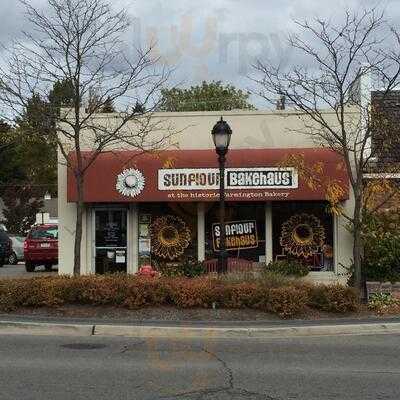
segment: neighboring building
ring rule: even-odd
[[[58,221],[58,198],[53,198],[49,199],[43,199],[43,206],[40,211],[36,216],[36,222],[41,224],[41,221],[48,222],[54,222]],[[5,208],[3,199],[0,198],[0,221],[4,220],[3,210]]]
[[[84,194],[85,204],[81,273],[86,274],[120,270],[135,274],[141,264],[171,262],[192,258],[202,261],[216,258],[218,245],[218,164],[210,131],[222,114],[233,130],[230,150],[227,155],[227,237],[230,256],[259,263],[266,263],[291,256],[306,259],[312,270],[310,278],[321,281],[345,280],[352,257],[352,237],[345,218],[327,213],[326,186],[324,182],[338,182],[343,188],[342,200],[344,209],[350,214],[354,208],[345,165],[337,154],[314,143],[309,135],[292,132],[302,126],[298,113],[283,110],[272,112],[248,111],[160,113],[154,117],[168,121],[176,127],[179,150],[170,150],[156,154],[138,155],[130,149],[118,149],[102,154],[87,171]],[[59,163],[58,180],[59,208],[59,274],[73,274],[73,251],[76,213],[76,189],[73,175],[67,172],[66,163]],[[313,188],[296,170],[282,164],[287,156],[304,157],[307,166],[321,166],[321,184]],[[359,118],[359,113],[354,109],[348,109],[348,119]],[[117,118],[102,113],[96,118]],[[334,120],[334,115],[327,112],[325,118]]]
[[[376,167],[382,170],[389,168],[394,163],[400,163],[400,91],[392,91],[385,93],[377,91],[373,91],[371,94],[371,103],[373,107],[372,111],[371,118],[378,118],[378,122],[386,123],[388,128],[391,130],[383,135],[379,130],[379,125],[377,128],[378,130],[373,138],[373,143],[372,147],[375,152],[374,152]]]
[[[48,214],[50,219],[53,220],[57,220],[58,218],[58,199],[56,198],[49,198],[51,199],[46,199],[43,201],[44,205],[43,204],[42,212],[46,213]]]
[[[36,224],[58,223],[58,199],[56,198],[51,198],[47,199],[46,196],[43,201],[43,206],[40,212],[36,214]]]
[[[400,210],[400,91],[396,90],[385,93],[381,91],[375,91],[371,92],[371,99],[372,109],[371,118],[378,121],[376,131],[373,136],[372,141],[372,156],[368,169],[363,176],[369,181],[377,183],[381,183],[382,191],[377,190],[370,202],[370,207],[374,208],[379,206],[379,211]],[[390,183],[389,187],[383,184],[385,180]]]

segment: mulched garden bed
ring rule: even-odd
[[[189,322],[202,321],[278,321],[282,319],[276,315],[256,310],[248,309],[178,309],[174,307],[147,307],[136,310],[131,310],[117,307],[105,306],[75,305],[66,305],[55,308],[21,308],[10,313],[1,313],[0,315],[10,316],[10,315],[39,317],[48,318],[54,317],[59,318],[91,318],[109,320],[128,321],[163,321],[180,322],[185,321]],[[350,318],[376,318],[378,315],[365,307],[357,312],[340,314],[335,313],[319,312],[312,309],[308,309],[302,314],[297,316],[296,319],[305,319],[312,320],[327,319]]]

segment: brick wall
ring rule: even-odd
[[[382,192],[379,192],[371,194],[366,188],[365,193],[367,202],[367,206],[370,210],[374,210],[375,208],[379,207],[379,212],[392,211],[400,212],[400,179],[391,179],[390,182],[390,189],[384,190],[383,188]],[[366,183],[371,182],[369,179]]]
[[[395,162],[400,162],[400,91],[392,91],[385,94],[378,91],[371,92],[372,110],[375,109],[376,121],[378,121],[376,129],[377,131],[373,139],[373,146],[378,149],[378,168],[385,168],[389,164]],[[389,131],[385,133],[379,131],[379,125],[384,125],[383,121],[388,122]],[[374,111],[372,112],[372,118],[374,118]],[[382,139],[385,143],[382,146]]]

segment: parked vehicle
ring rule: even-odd
[[[36,266],[44,265],[47,271],[51,270],[53,265],[58,264],[58,226],[53,224],[36,225],[30,230],[24,243],[24,249],[25,267],[27,272],[34,272]]]
[[[10,238],[7,232],[1,229],[0,230],[0,267],[3,267],[4,264],[8,262],[8,259],[12,251],[12,243]]]
[[[16,265],[19,261],[23,261],[24,259],[24,245],[25,237],[19,235],[9,234],[10,238],[12,242],[12,251],[10,255],[8,260],[8,264],[12,265]]]

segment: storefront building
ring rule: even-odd
[[[218,255],[220,230],[218,201],[219,176],[217,159],[210,132],[220,114],[211,112],[197,113],[164,113],[154,117],[167,119],[176,126],[179,149],[166,150],[155,154],[141,154],[129,149],[114,149],[99,155],[86,172],[84,191],[85,208],[81,271],[85,274],[115,272],[135,273],[141,265],[167,266],[191,260],[212,262]],[[310,265],[310,278],[322,281],[344,280],[351,262],[352,242],[344,218],[330,213],[327,200],[327,188],[333,183],[341,187],[340,200],[345,211],[351,212],[352,206],[347,173],[342,158],[332,151],[315,145],[308,135],[292,131],[302,123],[296,114],[285,111],[273,112],[236,111],[223,114],[233,130],[231,146],[227,156],[225,180],[226,190],[226,244],[230,258],[260,264],[291,258],[298,258]],[[74,176],[60,163],[59,174],[60,274],[71,274],[73,267],[73,248],[75,216],[76,188]],[[312,182],[292,163],[292,159],[303,160],[308,170],[315,170],[315,178]],[[75,155],[71,152],[69,161],[74,162]],[[98,118],[110,118],[100,114]]]

